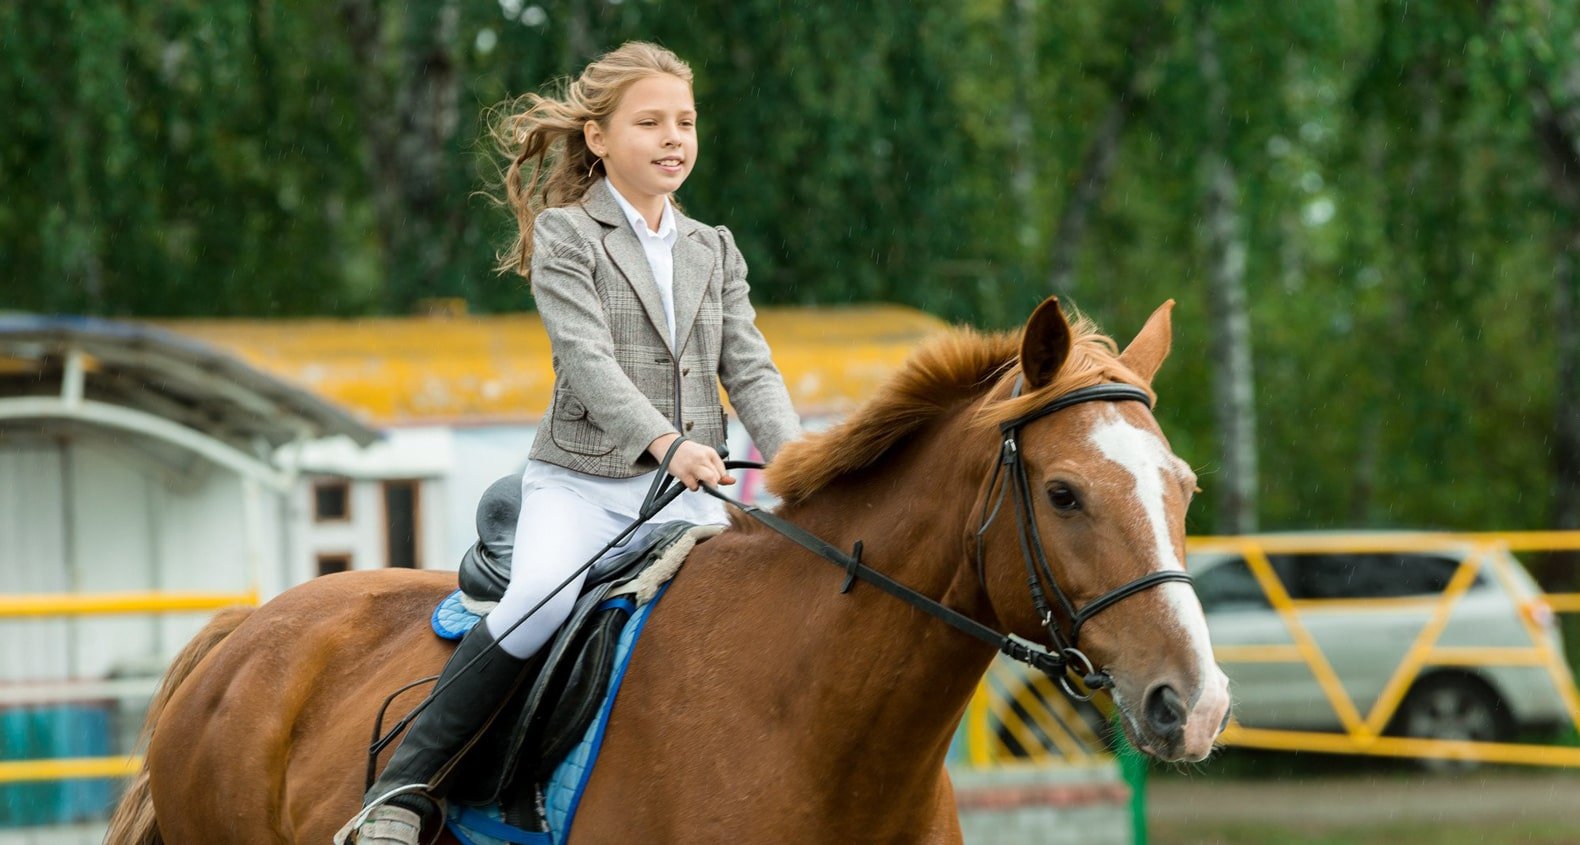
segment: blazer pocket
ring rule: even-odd
[[[614,450],[614,445],[607,442],[607,436],[588,416],[588,412],[581,400],[569,393],[562,393],[554,399],[554,410],[549,422],[550,436],[556,446],[567,452],[580,455],[597,457],[608,454]]]
[[[587,415],[587,411],[583,403],[572,394],[563,394],[561,402],[556,403],[557,417],[567,420],[577,420],[584,419]]]

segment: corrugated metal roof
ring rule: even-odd
[[[138,323],[89,317],[0,313],[0,399],[58,395],[69,351],[74,349],[86,356],[84,393],[88,399],[147,412],[202,432],[249,455],[256,453],[260,440],[275,448],[301,437],[345,435],[362,444],[374,442],[379,435],[334,402],[275,375],[266,368],[254,368],[227,351],[224,344],[207,344],[202,338]]]
[[[547,407],[553,380],[548,337],[536,313],[487,316],[373,318],[350,320],[182,320],[157,323],[170,331],[226,349],[256,367],[352,410],[368,421],[379,425],[478,424],[535,421]],[[869,395],[905,358],[921,339],[946,327],[941,319],[903,306],[877,305],[836,308],[765,308],[758,311],[758,324],[770,344],[799,412],[811,415],[849,410]]]

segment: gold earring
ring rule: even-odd
[[[595,160],[589,168],[587,175],[589,179],[593,178],[593,171],[597,168],[598,164],[602,162],[602,158],[595,158]]]

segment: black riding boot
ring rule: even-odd
[[[413,722],[387,766],[364,797],[365,805],[400,787],[415,784],[428,784],[501,705],[528,661],[512,657],[501,648],[490,648],[494,639],[483,622],[479,622],[462,639],[443,670],[435,688],[448,684]],[[390,803],[412,809],[420,815],[432,815],[438,808],[421,794],[408,793],[391,799]],[[462,668],[484,651],[487,655],[463,672]]]

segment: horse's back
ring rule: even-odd
[[[376,711],[386,696],[407,683],[438,672],[451,649],[428,630],[427,619],[435,604],[455,586],[455,573],[381,570],[330,575],[289,590],[259,608],[200,664],[174,694],[155,728],[147,757],[160,829],[167,843],[325,841],[360,805],[367,745]],[[386,724],[404,714],[427,690],[419,688],[401,696],[391,707]]]

